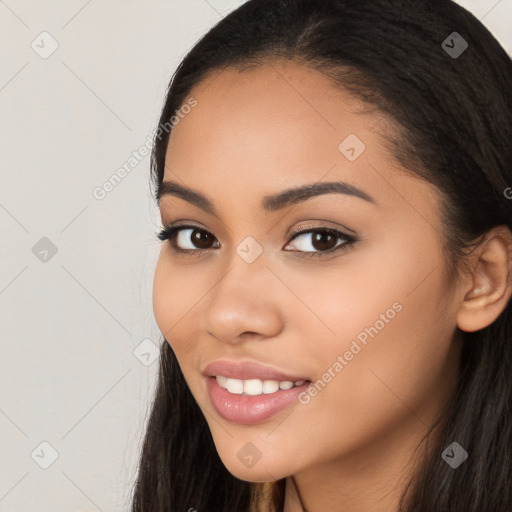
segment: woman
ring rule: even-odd
[[[158,237],[163,241],[154,281],[154,314],[163,336],[158,384],[144,442],[132,512],[195,511],[250,511],[451,512],[512,511],[511,484],[512,311],[511,307],[512,66],[510,57],[477,19],[452,1],[410,0],[251,0],[220,21],[192,48],[173,76],[160,120],[160,127],[152,155],[155,190],[164,226]]]

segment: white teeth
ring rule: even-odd
[[[243,381],[243,390],[245,394],[253,396],[255,395],[259,395],[262,393],[263,387],[263,383],[261,380],[257,379],[249,379],[251,380],[247,380]]]
[[[229,378],[222,376],[216,376],[216,380],[221,387],[228,390],[228,392],[235,394],[242,394],[250,396],[255,396],[263,394],[270,394],[280,390],[287,390],[305,383],[305,380],[299,380],[294,383],[291,381],[284,381],[252,379],[244,380]]]
[[[279,382],[276,380],[264,380],[263,383],[262,389],[263,393],[267,394],[276,392],[279,388]]]
[[[227,378],[223,376],[217,376],[216,379],[220,386],[226,389],[227,387]]]
[[[237,394],[242,394],[244,391],[243,386],[243,381],[236,379],[227,378],[226,387],[226,388],[230,393]]]

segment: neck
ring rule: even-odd
[[[433,432],[421,443],[427,432],[427,426],[420,422],[421,428],[418,428],[418,418],[412,418],[409,430],[403,429],[379,441],[379,445],[369,445],[336,459],[286,478],[284,512],[317,512],[327,510],[340,510],[354,512],[397,512],[402,494],[410,479],[431,450]]]

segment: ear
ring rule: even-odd
[[[457,312],[457,324],[460,329],[467,332],[477,331],[490,325],[501,313],[505,308],[512,294],[511,278],[512,274],[512,234],[507,226],[503,225],[491,229],[485,236],[481,244],[477,246],[472,255],[470,264],[471,270],[464,283],[465,288],[463,292],[465,296]]]

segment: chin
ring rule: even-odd
[[[273,453],[271,457],[267,458],[263,455],[257,460],[244,455],[245,452],[240,453],[240,450],[234,451],[229,450],[229,454],[225,453],[219,453],[222,462],[228,471],[236,478],[244,481],[253,482],[266,482],[278,480],[289,476],[294,470],[288,467],[281,458],[277,454]]]

